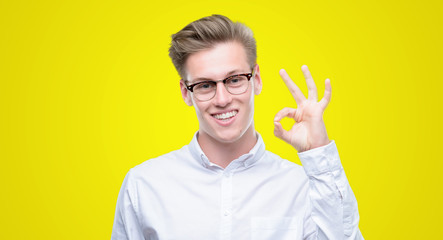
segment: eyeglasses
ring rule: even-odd
[[[203,101],[207,101],[211,99],[215,96],[218,82],[223,82],[226,89],[230,94],[237,95],[244,93],[247,91],[249,84],[249,80],[253,77],[253,72],[250,73],[233,75],[226,78],[222,80],[212,81],[204,81],[196,83],[189,85],[185,82],[186,87],[189,91],[194,93],[194,95],[198,100]]]

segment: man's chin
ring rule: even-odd
[[[221,132],[217,132],[212,134],[207,133],[207,132],[203,134],[207,137],[211,139],[211,141],[220,143],[221,144],[228,144],[237,142],[242,136],[242,134],[238,132],[225,131]]]
[[[240,136],[222,136],[224,137],[219,137],[217,140],[221,143],[226,144],[235,143],[242,137]]]

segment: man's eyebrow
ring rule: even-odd
[[[242,72],[241,70],[237,69],[231,71],[226,74],[225,73],[225,78]],[[192,82],[201,81],[216,81],[213,79],[204,77],[200,77],[198,78],[197,78],[193,80],[192,81]]]
[[[240,71],[242,70],[236,69],[231,71],[226,74],[226,77],[228,77],[234,74],[237,74],[243,71]]]
[[[202,77],[198,78],[195,79],[191,81],[194,81],[192,82],[199,81],[215,81],[213,79]]]

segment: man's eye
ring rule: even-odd
[[[243,83],[248,80],[243,76],[237,76],[232,78],[227,81],[227,84],[231,86],[235,86],[243,84]]]
[[[215,85],[209,82],[202,82],[204,83],[200,83],[195,86],[195,89],[200,90],[209,90],[213,88],[214,86]]]
[[[237,83],[242,80],[239,78],[233,78],[229,81],[232,83]]]

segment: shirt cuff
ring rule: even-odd
[[[299,158],[304,168],[307,175],[309,176],[321,174],[327,172],[331,172],[337,170],[342,169],[342,167],[335,141],[331,141],[330,143],[324,146],[312,149],[304,152],[298,153]]]

